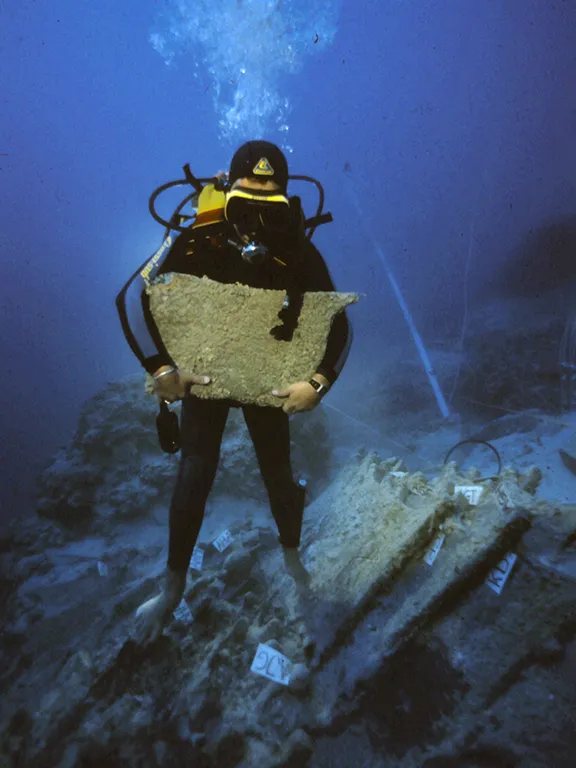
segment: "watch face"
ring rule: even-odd
[[[323,394],[326,389],[327,389],[326,386],[321,383],[320,383],[313,379],[312,380],[311,378],[310,383],[314,388],[318,394]]]

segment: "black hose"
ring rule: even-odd
[[[149,198],[149,212],[154,219],[166,229],[165,238],[172,229],[183,233],[189,228],[180,226],[177,222],[177,215],[187,202],[202,191],[202,184],[212,183],[220,189],[222,181],[219,177],[197,178],[193,175],[188,164],[183,167],[186,178],[165,183],[156,189]],[[170,221],[165,220],[156,212],[155,203],[158,196],[168,189],[183,185],[193,186],[195,192],[182,201],[172,216]],[[310,240],[319,224],[332,221],[331,213],[322,215],[325,197],[324,189],[321,183],[312,177],[304,175],[291,175],[288,179],[310,182],[316,186],[319,196],[319,201],[315,217],[310,218],[311,228],[305,237]]]
[[[319,194],[319,201],[315,218],[320,217],[323,209],[325,196],[322,184],[317,180],[312,177],[304,175],[290,175],[289,180],[300,180],[312,183],[316,186]],[[315,232],[316,226],[313,226],[310,231],[306,235],[306,239],[310,240]]]
[[[190,186],[191,182],[187,179],[183,179],[165,183],[156,189],[149,198],[149,211],[154,220],[161,224],[168,231],[172,229],[182,232],[188,231],[186,227],[182,227],[172,221],[167,221],[159,216],[156,211],[155,206],[155,201],[160,194],[170,188],[182,185]],[[201,184],[212,183],[216,182],[215,177],[207,178],[195,179],[195,181]],[[196,190],[184,200],[177,209],[179,212],[185,203],[197,194]]]
[[[498,471],[496,477],[500,476],[502,469],[502,462],[501,457],[497,449],[491,444],[486,441],[482,440],[474,439],[467,439],[457,443],[457,444],[453,446],[447,454],[444,461],[444,465],[446,465],[449,458],[456,449],[461,446],[467,444],[474,444],[483,445],[489,448],[495,455],[498,462]]]

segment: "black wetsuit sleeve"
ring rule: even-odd
[[[179,242],[174,243],[174,237],[166,238],[158,251],[143,264],[122,289],[116,298],[116,305],[124,334],[129,345],[138,360],[148,373],[153,373],[162,365],[175,365],[163,343],[151,313],[146,288],[151,280],[163,272],[173,271],[170,265],[176,262],[180,249]]]
[[[326,377],[332,385],[340,374],[347,359],[353,338],[353,330],[345,310],[335,316],[329,334],[325,354],[316,372]],[[302,257],[302,263],[305,277],[302,287],[305,292],[324,291],[331,292],[336,290],[328,268],[322,256],[312,243],[307,242]]]

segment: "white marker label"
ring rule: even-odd
[[[204,552],[202,549],[194,547],[193,554],[191,559],[190,568],[199,571],[203,570],[202,569]]]
[[[100,576],[104,577],[108,576],[108,568],[107,564],[99,561],[97,564],[98,570]]]
[[[251,666],[251,671],[257,674],[284,685],[288,685],[293,664],[290,660],[274,649],[260,642]]]
[[[222,552],[233,542],[233,538],[228,530],[226,530],[218,536],[213,542],[214,547],[220,552]]]
[[[485,582],[492,590],[498,594],[500,594],[517,559],[517,555],[513,553],[509,553],[489,574]]]
[[[193,621],[193,615],[186,601],[182,599],[179,605],[173,614],[174,618],[185,623],[189,623]]]
[[[424,561],[429,565],[432,566],[439,553],[441,549],[445,539],[445,535],[441,534],[436,538],[431,547],[428,551],[424,557]]]
[[[390,475],[398,478],[406,476],[409,473],[402,471],[393,471],[389,473],[391,474]]]
[[[470,504],[474,506],[478,504],[482,494],[483,490],[484,490],[482,486],[455,486],[455,495],[462,494],[468,500]]]

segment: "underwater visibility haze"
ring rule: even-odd
[[[573,766],[576,747],[576,234],[576,6],[567,0],[220,0],[0,1],[1,86],[0,153],[0,330],[5,367],[0,472],[0,680],[0,765],[13,766],[349,766],[519,766]]]

